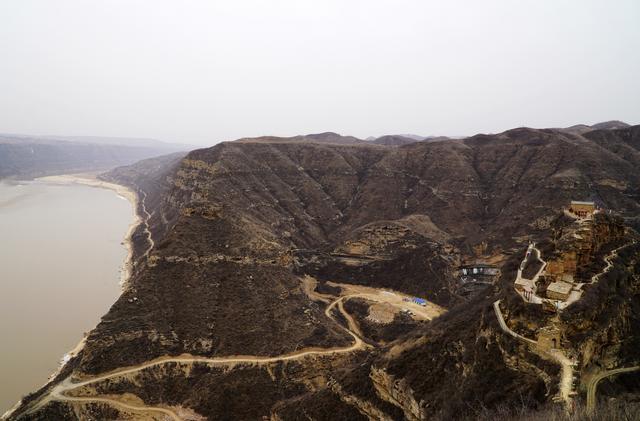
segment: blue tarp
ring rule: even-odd
[[[416,303],[422,305],[426,305],[427,303],[427,301],[425,299],[417,298],[414,297],[413,300]]]

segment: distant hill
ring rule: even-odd
[[[156,139],[148,138],[111,137],[95,136],[46,136],[46,139],[59,140],[73,142],[97,144],[102,144],[128,146],[162,148],[178,150],[191,149],[195,149],[195,145],[188,145],[161,141]]]
[[[400,134],[397,136],[401,136],[407,138],[412,139],[416,141],[422,141],[429,138],[434,137],[432,136],[424,136],[413,134]]]
[[[12,177],[25,179],[48,175],[77,172],[106,170],[118,166],[131,164],[143,159],[167,154],[188,149],[186,145],[171,144],[151,139],[140,139],[93,137],[56,137],[0,134],[0,178]]]
[[[415,135],[386,135],[379,137],[369,137],[365,140],[353,136],[343,135],[333,132],[324,132],[324,133],[301,135],[289,137],[265,136],[239,139],[233,142],[240,143],[313,143],[343,145],[369,145],[392,146],[401,146],[413,143],[431,141],[448,140],[452,138],[441,136],[429,136],[427,137]]]
[[[238,143],[302,143],[307,142],[311,143],[334,144],[369,144],[365,141],[352,136],[345,136],[332,132],[324,132],[324,133],[301,135],[290,137],[265,136],[249,138],[242,138],[233,142]]]
[[[624,122],[615,120],[608,121],[599,123],[589,126],[590,125],[581,124],[575,125],[567,128],[559,129],[569,133],[580,135],[587,133],[594,130],[612,130],[626,128],[630,127],[630,125]]]
[[[61,142],[69,142],[87,144],[114,145],[132,147],[142,147],[177,150],[196,149],[194,145],[171,143],[149,138],[125,137],[86,136],[68,136],[46,135],[34,135],[16,134],[0,133],[0,143],[35,143],[48,144]]]
[[[417,142],[423,139],[418,140],[414,138],[411,138],[400,135],[386,135],[377,138],[371,141],[371,143],[380,145],[393,146],[399,146]]]
[[[598,130],[610,130],[626,128],[631,127],[630,125],[624,122],[617,120],[610,120],[612,121],[608,121],[595,124],[591,126],[593,129]]]
[[[430,142],[437,141],[450,140],[454,138],[443,136],[428,136],[426,137],[414,135],[386,135],[374,139],[369,142],[371,143],[380,145],[393,146],[401,146],[419,142]]]

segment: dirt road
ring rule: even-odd
[[[640,366],[631,366],[633,367],[620,368],[602,372],[590,378],[587,384],[587,411],[590,415],[595,410],[596,402],[596,397],[597,387],[600,381],[608,377],[624,373],[636,371],[640,370]]]
[[[590,283],[596,283],[600,278],[603,275],[610,270],[613,266],[612,260],[617,257],[619,251],[624,248],[629,247],[637,242],[634,240],[628,243],[621,246],[611,251],[604,259],[606,266],[597,274],[592,277]]]
[[[101,402],[133,411],[161,413],[170,417],[175,420],[180,420],[179,415],[167,408],[154,406],[140,406],[128,404],[116,399],[97,396],[77,397],[69,396],[67,392],[114,378],[142,371],[148,368],[169,363],[179,363],[183,364],[194,363],[229,366],[245,363],[260,365],[284,361],[298,360],[311,356],[318,356],[352,352],[367,348],[371,346],[362,340],[362,334],[357,323],[349,313],[345,311],[343,304],[346,300],[357,297],[376,302],[387,303],[399,309],[410,309],[419,320],[430,320],[447,310],[432,303],[428,303],[424,306],[408,301],[412,297],[395,291],[383,290],[357,285],[328,283],[332,286],[341,288],[341,293],[338,298],[315,291],[316,280],[310,277],[303,277],[302,282],[302,289],[313,301],[320,301],[328,305],[324,312],[325,316],[331,319],[344,329],[354,340],[352,345],[345,347],[320,349],[310,348],[277,356],[233,356],[212,358],[189,355],[184,355],[173,357],[161,357],[138,365],[119,369],[94,377],[73,382],[70,377],[53,387],[49,393],[33,404],[26,413],[33,413],[51,401],[84,402]],[[337,309],[347,322],[347,327],[342,326],[334,317],[332,310]],[[145,219],[149,217],[148,213]]]
[[[561,372],[559,386],[559,397],[564,401],[567,406],[571,406],[573,383],[573,361],[566,357],[561,349],[552,349],[547,352],[537,348],[537,341],[525,337],[517,333],[508,327],[505,321],[500,308],[500,299],[493,303],[494,310],[500,326],[504,332],[530,346],[532,351],[544,358],[553,360],[561,366]]]
[[[340,284],[331,282],[327,282],[328,285],[342,288],[341,297],[355,298],[356,297],[363,298],[370,301],[389,304],[400,310],[407,309],[413,313],[415,319],[422,320],[431,320],[442,314],[447,310],[431,302],[426,302],[426,306],[422,306],[412,301],[413,297],[399,292],[386,289],[378,289],[361,285],[345,284]]]
[[[508,327],[505,321],[499,305],[501,300],[498,300],[493,303],[494,311],[500,326],[503,331],[513,337],[530,345],[535,345],[538,343],[531,339],[525,337],[517,333]]]
[[[122,408],[129,411],[140,412],[154,412],[166,415],[167,416],[176,421],[182,421],[182,419],[173,411],[167,408],[147,406],[143,405],[141,406],[129,404],[118,400],[104,397],[72,397],[64,395],[65,385],[67,389],[75,389],[79,385],[71,383],[68,377],[51,391],[52,400],[86,403],[105,403],[109,405]]]
[[[574,363],[569,358],[568,359],[560,349],[552,349],[545,353],[556,361],[561,367],[559,390],[559,396],[569,408],[572,402],[573,382],[573,371]]]
[[[201,357],[190,355],[184,355],[176,357],[162,357],[145,363],[111,372],[84,380],[73,382],[70,377],[55,386],[50,392],[32,405],[25,413],[33,413],[51,401],[86,402],[101,402],[110,404],[134,411],[159,412],[169,416],[175,420],[180,420],[179,416],[174,412],[166,408],[160,407],[130,405],[114,399],[96,396],[86,397],[76,397],[68,396],[67,393],[79,388],[124,375],[138,372],[148,368],[169,363],[202,363],[210,365],[218,365],[231,366],[243,363],[264,364],[302,359],[314,355],[318,356],[352,352],[369,347],[360,337],[360,331],[354,319],[343,309],[343,301],[348,299],[352,296],[345,295],[331,301],[325,310],[324,314],[342,327],[354,340],[353,344],[347,347],[320,349],[312,348],[272,357],[254,356],[234,356],[214,358]],[[328,297],[315,292],[303,283],[303,287],[312,299],[328,302]],[[336,321],[332,313],[335,307],[347,321],[349,327],[344,327]]]
[[[148,257],[148,256],[153,249],[155,245],[149,226],[149,221],[152,215],[147,211],[146,206],[146,196],[147,198],[146,192],[140,190],[141,197],[140,201],[140,205],[143,215],[141,219],[144,226],[144,230],[148,240],[149,245],[147,249],[143,255],[144,258]]]

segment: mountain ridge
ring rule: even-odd
[[[86,389],[88,396],[135,394],[148,406],[161,404],[184,407],[215,420],[231,413],[243,419],[294,419],[302,410],[324,420],[341,413],[351,417],[418,419],[498,409],[500,404],[521,404],[531,411],[552,404],[560,373],[557,367],[502,335],[492,305],[496,299],[504,299],[506,316],[517,329],[547,320],[541,310],[526,307],[513,288],[516,270],[530,241],[540,242],[546,259],[572,255],[578,247],[592,271],[600,270],[602,256],[624,239],[620,231],[623,219],[632,225],[640,210],[639,126],[579,134],[550,129],[517,128],[495,135],[481,135],[438,142],[417,142],[398,147],[353,143],[332,133],[284,139],[270,137],[223,143],[178,156],[113,170],[102,177],[134,187],[151,215],[144,218],[155,245],[146,255],[146,238],[136,236],[134,272],[122,296],[87,338],[85,348],[69,362],[53,386],[71,374],[89,379],[115,370],[182,355],[213,359],[231,356],[279,357],[304,349],[343,349],[353,343],[344,330],[345,326],[368,346],[358,351],[238,367],[174,362],[133,372],[132,379],[115,377]],[[608,342],[607,328],[621,338],[621,325],[637,326],[637,317],[624,311],[610,316],[612,326],[595,325],[587,311],[588,334],[599,353],[585,358],[585,370],[617,353],[616,342]],[[575,223],[563,214],[571,200],[593,198],[616,215],[602,214],[593,222],[598,241],[574,244]],[[623,308],[634,305],[632,297],[621,293],[640,284],[634,271],[640,250],[632,247],[615,265],[621,280],[619,295],[606,277],[602,299],[617,300]],[[503,276],[467,296],[457,270],[463,262],[490,262],[500,268]],[[388,308],[393,296],[422,297],[447,312],[432,321],[420,320]],[[26,399],[16,414],[28,413],[31,419],[62,418],[71,401],[28,411],[50,391],[47,387]],[[620,360],[631,364],[638,356],[625,344]],[[505,388],[492,389],[485,373],[492,372]],[[566,316],[570,336],[580,323]],[[388,323],[383,325],[374,318],[392,311]],[[578,337],[575,352],[585,352]],[[602,305],[596,293],[594,308]],[[328,404],[334,412],[321,411]]]

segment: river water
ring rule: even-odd
[[[8,184],[0,182],[0,415],[18,401],[22,396],[39,388],[57,368],[62,357],[82,339],[84,334],[96,325],[120,293],[120,271],[128,253],[122,241],[133,218],[132,205],[113,191],[80,185],[53,185],[37,182],[22,184]]]

